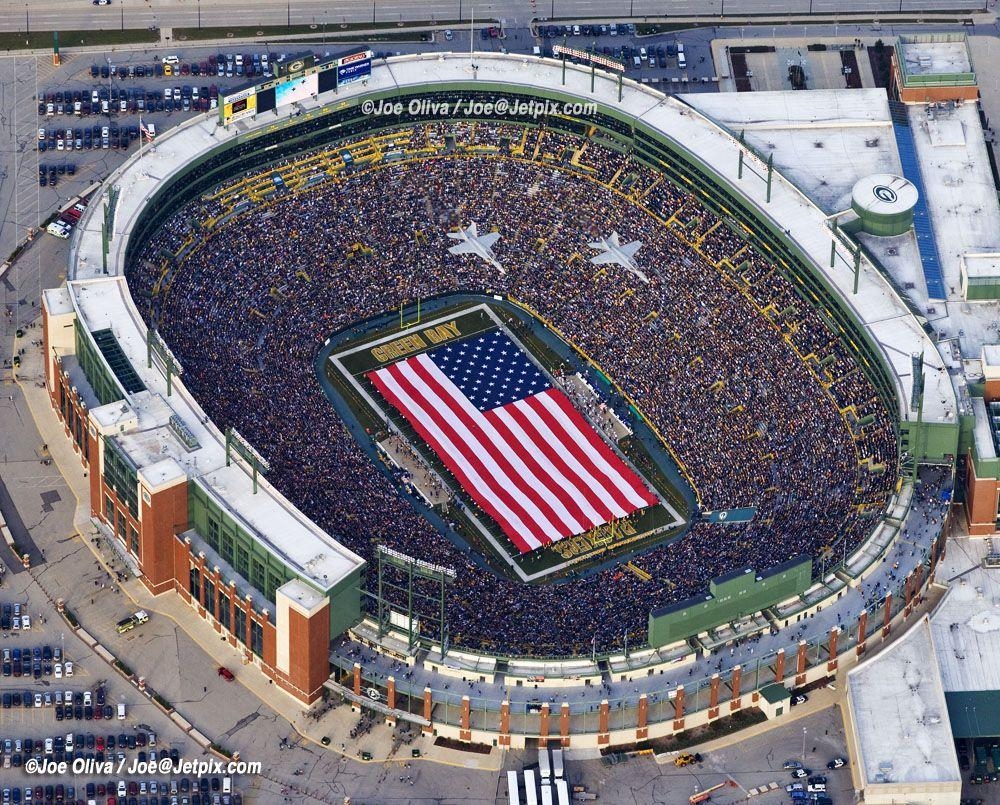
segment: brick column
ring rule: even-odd
[[[610,743],[609,726],[609,704],[607,700],[602,700],[600,705],[599,718],[598,745],[606,745]]]
[[[432,714],[433,705],[431,689],[429,687],[425,687],[423,697],[423,717],[428,723],[427,725],[422,727],[423,733],[433,733]]]
[[[924,570],[923,564],[921,564],[916,567],[915,571],[916,577],[915,575],[914,591],[915,605],[920,604],[923,599],[922,590]]]
[[[561,745],[567,748],[570,744],[570,708],[568,702],[563,702],[561,706],[560,721],[560,725]]]
[[[864,653],[865,649],[867,622],[868,617],[867,610],[863,610],[859,618],[856,649],[856,655],[859,656]]]
[[[890,632],[891,611],[892,593],[888,593],[885,599],[884,604],[883,629],[882,630],[883,638],[888,636]]]
[[[353,670],[353,692],[360,697],[361,693],[361,686],[362,682],[361,677],[361,665],[358,663],[354,663]]]
[[[805,685],[806,679],[805,673],[807,665],[807,644],[805,640],[800,640],[797,651],[796,670],[795,686]]]
[[[500,747],[510,747],[511,740],[510,737],[510,706],[509,701],[505,700],[501,703],[500,716],[500,733],[498,742]]]
[[[395,709],[396,705],[395,701],[396,697],[395,680],[393,676],[389,676],[387,680],[387,706],[390,710]],[[396,722],[395,716],[387,713],[386,722],[389,726],[395,726]]]
[[[549,704],[546,702],[541,705],[540,722],[540,728],[539,747],[545,747],[548,745],[549,725],[549,719],[550,713]]]
[[[731,689],[730,713],[740,709],[741,703],[741,676],[742,670],[740,665],[736,665],[732,670],[730,683]]]
[[[836,672],[838,665],[838,649],[837,645],[838,643],[839,627],[833,627],[830,631],[828,641],[828,653],[827,672]]]
[[[639,698],[637,708],[637,718],[636,741],[645,740],[648,736],[648,700],[647,696],[644,692]]]
[[[720,682],[719,673],[712,674],[710,682],[710,697],[708,717],[710,720],[719,717],[719,712],[718,704],[719,696],[719,686]]]
[[[470,716],[470,700],[467,695],[463,695],[462,700],[460,740],[465,741],[471,741]]]
[[[679,685],[676,690],[674,702],[674,714],[673,731],[677,732],[684,730],[684,707],[685,693],[683,685]]]
[[[785,650],[782,648],[777,651],[774,670],[776,683],[782,683],[784,679],[785,667]]]
[[[912,572],[906,577],[904,587],[904,611],[903,613],[904,619],[908,617],[912,610],[913,602],[914,576]]]

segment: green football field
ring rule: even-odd
[[[424,464],[431,468],[465,503],[468,508],[437,506],[434,511],[455,524],[461,541],[480,554],[498,573],[525,582],[552,580],[571,571],[579,572],[634,554],[685,532],[689,519],[688,498],[679,483],[669,477],[673,466],[665,449],[653,456],[639,437],[627,436],[617,445],[618,450],[661,499],[661,503],[635,512],[627,517],[522,555],[488,514],[481,512],[433,450],[383,397],[365,375],[383,366],[495,329],[502,329],[546,372],[579,360],[568,343],[546,343],[533,333],[528,314],[506,303],[468,300],[451,304],[440,302],[426,306],[418,318],[412,307],[404,318],[386,316],[362,336],[349,337],[333,344],[324,370],[336,393],[378,443],[393,430],[402,435]],[[641,569],[641,557],[634,562]]]

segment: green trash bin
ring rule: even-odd
[[[411,757],[415,758],[419,758],[421,755],[420,749],[416,749],[416,748],[411,750]]]

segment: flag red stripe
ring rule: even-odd
[[[540,439],[548,439],[550,431],[558,441],[568,460],[572,459],[581,469],[577,472],[586,472],[591,480],[590,489],[598,488],[610,513],[609,519],[624,516],[635,509],[621,492],[598,472],[591,459],[574,438],[565,434],[562,423],[550,413],[537,396],[523,400],[518,407],[523,409],[524,416],[530,421],[534,416],[533,426],[538,430]]]
[[[503,436],[506,443],[526,448],[517,450],[523,461],[530,467],[537,477],[545,479],[548,490],[559,499],[581,524],[585,524],[585,530],[606,522],[609,515],[600,500],[589,491],[561,458],[555,446],[532,437],[529,432],[524,430],[512,415],[513,411],[509,406],[485,412],[484,418],[490,421]]]

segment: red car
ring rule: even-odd
[[[233,681],[235,678],[235,676],[228,668],[219,666],[218,671],[218,675],[222,677],[228,681]]]

